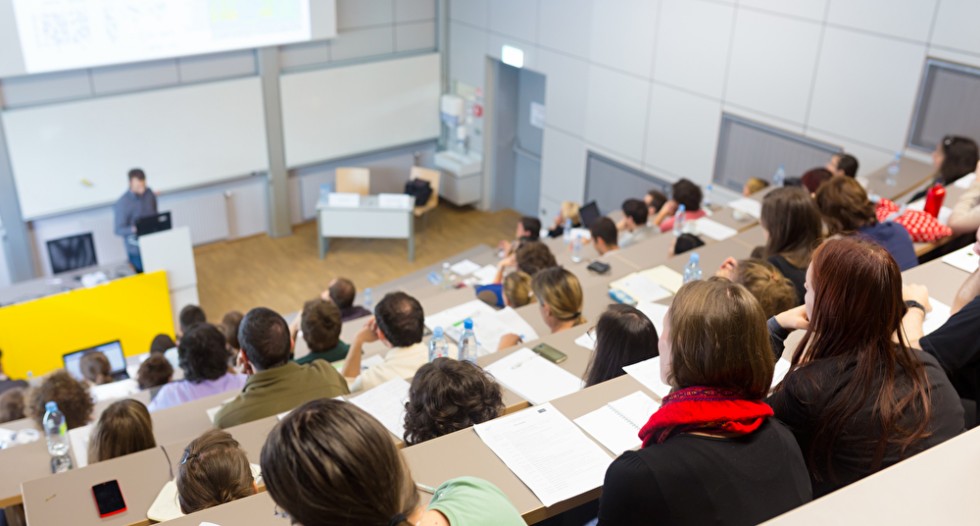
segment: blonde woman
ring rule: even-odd
[[[583,293],[581,285],[577,277],[569,271],[561,267],[552,267],[537,272],[532,279],[532,291],[539,305],[539,310],[545,324],[552,334],[560,332],[581,324],[585,323],[582,313],[583,307]],[[498,349],[504,349],[520,343],[521,339],[519,335],[511,333],[503,336],[500,341]]]

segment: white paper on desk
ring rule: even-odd
[[[413,207],[413,197],[406,194],[382,193],[378,195],[378,206],[381,208],[404,209],[408,209]]]
[[[92,393],[97,402],[126,398],[140,391],[137,380],[131,378],[113,382],[106,384],[91,386]]]
[[[494,309],[482,301],[478,300],[473,300],[430,315],[425,317],[425,326],[431,330],[437,327],[442,327],[447,335],[451,335],[451,329],[458,327],[457,334],[461,334],[463,321],[467,318],[472,318],[481,314],[494,313]]]
[[[951,315],[951,309],[949,305],[930,297],[929,301],[932,308],[931,312],[926,314],[923,324],[923,335],[929,335],[947,322]]]
[[[478,285],[485,285],[492,284],[496,278],[497,268],[495,265],[490,264],[482,267],[473,273],[472,277]]]
[[[401,441],[404,435],[405,413],[406,415],[405,404],[408,400],[410,385],[405,379],[398,378],[389,381],[370,389],[359,395],[350,399],[350,402],[372,415]]]
[[[976,173],[971,173],[959,179],[952,184],[958,188],[967,189],[973,184],[976,179]]]
[[[623,398],[613,401],[594,411],[575,419],[575,423],[615,455],[619,455],[626,451],[636,449],[642,445],[641,441],[638,436],[639,431],[655,411],[659,408],[659,404],[643,392],[637,391]]]
[[[467,276],[475,272],[481,268],[479,265],[468,259],[464,259],[450,266],[450,270],[458,276]]]
[[[70,447],[75,460],[75,469],[87,466],[87,455],[91,434],[94,424],[89,424],[84,426],[72,429],[67,431]]]
[[[591,239],[591,234],[590,230],[586,228],[577,227],[571,229],[570,239],[574,239],[577,237],[584,241]]]
[[[596,342],[594,338],[593,339],[588,331],[574,340],[574,343],[589,350],[595,350]]]
[[[214,420],[217,413],[224,405],[230,402],[236,398],[232,397],[221,402],[218,406],[207,409],[206,413],[212,423],[214,423]]]
[[[639,272],[648,279],[658,284],[662,287],[675,294],[683,284],[683,276],[678,272],[664,265],[659,266]]]
[[[727,239],[734,236],[738,233],[736,230],[731,228],[716,221],[706,218],[701,218],[696,221],[697,229],[703,235],[715,240],[720,241]]]
[[[658,337],[663,334],[663,321],[664,317],[669,310],[669,306],[656,303],[642,302],[644,303],[638,303],[635,307],[648,317],[655,327],[656,328]]]
[[[662,399],[669,394],[672,388],[668,385],[662,382],[660,375],[660,357],[658,356],[647,360],[623,367],[624,371]]]
[[[732,209],[740,211],[757,219],[761,217],[761,202],[753,199],[743,197],[727,204]]]
[[[942,206],[937,219],[941,224],[946,225],[948,224],[948,220],[952,213],[952,209],[946,206]],[[908,204],[907,209],[922,211],[924,210],[925,199],[920,199]]]
[[[360,204],[360,195],[356,193],[339,193],[336,192],[328,194],[328,206],[337,207],[358,207]]]
[[[545,404],[474,426],[476,432],[483,441],[534,494],[547,507],[583,494],[601,486],[607,469],[613,459],[591,440],[570,420],[549,404]]]
[[[671,292],[654,281],[642,273],[633,273],[623,278],[610,283],[610,288],[620,290],[626,293],[637,302],[653,302],[671,296]]]
[[[543,404],[560,397],[579,391],[583,385],[582,380],[527,348],[523,348],[485,367],[486,371],[490,373],[503,385],[534,405]]]
[[[980,265],[980,257],[973,251],[973,245],[970,245],[947,255],[942,257],[942,261],[947,264],[969,273],[976,271]]]

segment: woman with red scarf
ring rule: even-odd
[[[639,451],[623,453],[607,470],[599,512],[599,525],[672,524],[757,524],[812,500],[809,476],[799,447],[791,432],[773,416],[773,409],[763,401],[773,380],[774,358],[767,336],[765,315],[757,300],[744,288],[720,277],[686,284],[678,291],[664,320],[664,330],[659,340],[662,380],[674,388],[639,433],[644,445]]]

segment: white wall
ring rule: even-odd
[[[551,217],[562,200],[582,200],[585,189],[585,155],[589,149],[669,179],[686,177],[703,184],[711,179],[721,114],[727,112],[841,146],[858,156],[865,170],[884,165],[905,142],[925,57],[937,57],[980,67],[980,33],[973,27],[980,16],[980,3],[973,0],[599,0],[450,0],[449,78],[484,88],[485,57],[499,58],[501,45],[509,44],[525,51],[525,67],[547,75],[546,102],[547,110],[542,171],[542,207]]]

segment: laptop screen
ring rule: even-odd
[[[79,380],[84,379],[80,369],[80,362],[83,355],[92,352],[100,352],[108,358],[111,369],[111,374],[114,375],[126,370],[126,363],[120,341],[116,340],[111,342],[65,354],[63,358],[65,369],[75,378]]]
[[[137,237],[172,229],[171,213],[167,211],[137,219],[135,223]]]
[[[592,224],[601,217],[596,201],[592,201],[580,207],[579,213],[582,225],[585,228],[591,228]]]

